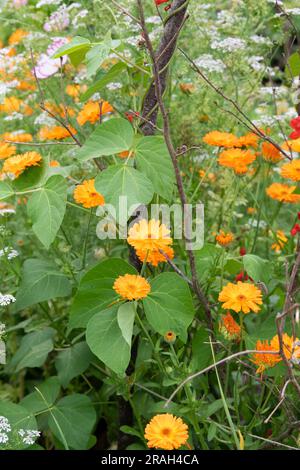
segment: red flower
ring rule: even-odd
[[[292,236],[296,236],[298,232],[299,234],[300,230],[300,226],[299,224],[295,224],[293,228],[291,230],[291,234]]]
[[[246,281],[250,278],[249,277],[244,271],[242,271],[238,274],[237,274],[235,278],[236,282],[241,281]]]
[[[139,116],[139,112],[134,112],[136,113],[130,112],[125,112],[125,117],[132,123],[134,118],[138,117]]]
[[[155,4],[159,6],[160,5],[164,3],[166,3],[170,0],[155,0]]]
[[[246,253],[246,248],[244,247],[240,247],[240,256],[244,256]]]
[[[300,221],[300,212],[298,212],[297,216]]]
[[[290,121],[290,125],[294,130],[289,136],[289,138],[294,139],[296,139],[300,137],[300,116],[297,116],[299,117],[293,119]]]

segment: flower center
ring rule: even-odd
[[[246,299],[245,295],[241,294],[239,295],[238,295],[237,299],[240,301],[244,301]]]
[[[162,434],[165,436],[169,436],[171,432],[170,428],[165,428],[163,429],[162,430]]]

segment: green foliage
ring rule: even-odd
[[[51,262],[45,260],[35,259],[29,259],[24,262],[23,269],[22,281],[19,288],[16,300],[15,309],[17,311],[21,310],[37,303],[52,299],[59,297],[64,297],[70,295],[71,291],[71,285],[67,277],[57,269],[57,267]]]
[[[65,349],[58,354],[55,361],[55,366],[57,371],[59,383],[65,388],[66,388],[72,379],[76,377],[85,372],[88,367],[93,357],[85,341],[74,344],[74,345],[70,347]]]

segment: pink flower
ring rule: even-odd
[[[38,79],[45,79],[55,74],[60,68],[60,66],[65,64],[68,58],[65,56],[62,57],[62,62],[60,58],[56,59],[51,58],[59,48],[68,42],[66,38],[57,37],[53,38],[53,42],[49,45],[47,49],[46,54],[41,54],[35,67],[35,73]]]
[[[70,22],[69,14],[65,6],[61,6],[57,11],[53,12],[48,20],[44,25],[44,30],[48,32],[55,31],[61,31],[65,29],[69,26]]]
[[[28,1],[29,0],[13,0],[12,2],[14,7],[18,9],[19,8],[23,6],[27,5]]]

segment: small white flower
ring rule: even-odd
[[[236,52],[234,51],[242,50],[246,48],[246,43],[243,39],[232,37],[228,37],[228,38],[221,40],[216,40],[212,41],[211,46],[212,49],[215,49],[220,50],[224,52]]]
[[[268,38],[263,36],[257,35],[252,35],[251,37],[250,35],[250,39],[253,43],[258,44],[269,46],[272,45],[272,41]]]
[[[118,82],[113,82],[109,84],[105,87],[109,90],[112,91],[117,90],[122,88],[122,84]]]
[[[13,249],[9,247],[5,247],[5,248],[0,250],[0,258],[4,256],[6,256],[7,259],[10,260],[18,256],[19,255],[18,251]]]
[[[221,60],[217,59],[215,59],[212,55],[208,54],[203,54],[202,56],[198,57],[199,58],[195,60],[196,65],[200,68],[202,68],[207,71],[210,72],[217,72],[221,73],[225,70],[226,66],[225,65]]]
[[[253,56],[248,58],[248,62],[251,68],[256,71],[260,71],[264,69],[264,65],[261,63],[264,61],[264,57],[260,56]]]
[[[23,443],[27,444],[28,445],[32,445],[34,444],[36,439],[40,436],[40,432],[35,430],[28,430],[20,429],[18,432],[18,433],[22,439]]]
[[[8,442],[9,438],[7,434],[0,432],[0,443],[4,444]]]
[[[0,431],[7,433],[11,431],[11,427],[9,422],[7,418],[3,416],[0,416]]]
[[[286,13],[293,15],[300,15],[300,8],[289,8],[291,9],[286,9]]]
[[[6,306],[10,304],[15,302],[16,301],[15,297],[9,294],[4,295],[0,293],[0,306]]]
[[[146,19],[146,23],[153,24],[161,24],[161,18],[158,16],[151,16]]]

